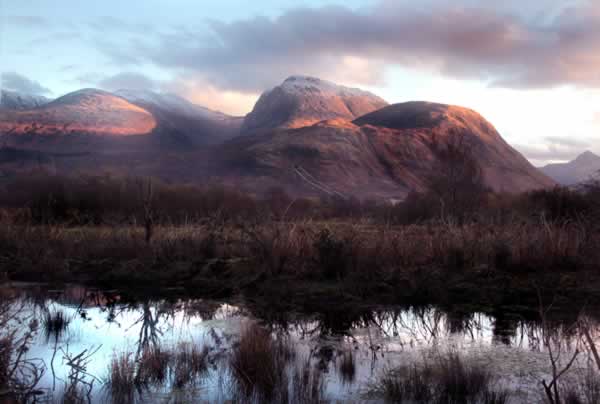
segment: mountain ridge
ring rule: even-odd
[[[92,171],[108,170],[113,172],[125,169],[138,175],[150,175],[178,182],[197,182],[211,178],[256,193],[267,191],[271,187],[281,186],[298,195],[323,195],[364,198],[403,199],[408,193],[425,191],[440,162],[440,150],[448,148],[454,135],[459,134],[473,153],[486,186],[496,191],[513,193],[554,186],[554,182],[536,169],[504,140],[492,125],[475,111],[462,107],[426,102],[410,102],[391,105],[371,93],[304,76],[291,76],[280,85],[262,94],[252,112],[242,119],[206,109],[179,97],[145,91],[122,90],[114,93],[93,89],[85,89],[65,95],[39,108],[27,111],[0,112],[0,116],[27,117],[38,120],[20,134],[4,134],[5,146],[55,153],[52,160],[57,170],[61,169],[60,155],[71,154],[71,161],[62,168]],[[73,120],[94,118],[127,128],[141,116],[152,119],[153,128],[133,128],[136,136],[103,136],[100,141],[90,136],[90,132],[72,132],[72,123],[44,134],[39,142],[40,123],[51,118],[54,110],[64,113],[71,111]],[[88,153],[84,158],[72,153]]]
[[[554,179],[559,183],[563,185],[575,185],[593,178],[600,172],[600,156],[590,151],[585,151],[569,162],[549,164],[539,169],[543,172]]]
[[[514,193],[553,186],[554,182],[541,173],[503,139],[493,126],[477,113],[467,108],[424,102],[410,102],[390,105],[352,121],[339,118],[318,122],[312,125],[298,128],[282,128],[251,137],[229,149],[232,154],[228,160],[237,162],[237,175],[242,175],[257,188],[261,178],[278,178],[280,184],[294,184],[289,187],[292,192],[310,177],[312,183],[336,193],[350,196],[401,199],[411,192],[421,192],[427,188],[429,179],[439,164],[438,148],[447,148],[454,133],[462,134],[482,170],[484,184],[495,191]],[[302,172],[303,181],[299,181],[298,169]]]
[[[40,136],[63,135],[71,135],[79,133],[94,135],[123,136],[149,134],[156,126],[156,122],[151,114],[119,97],[105,91],[94,89],[82,89],[65,95],[38,107],[26,110],[9,111],[5,110],[0,111],[0,131],[6,134]]]
[[[36,108],[46,104],[51,101],[49,98],[43,96],[35,95],[30,95],[8,90],[0,90],[0,109],[15,110],[23,110]]]

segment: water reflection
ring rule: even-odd
[[[533,391],[546,367],[542,330],[540,322],[523,315],[498,311],[490,315],[459,308],[413,307],[358,308],[331,307],[312,313],[292,313],[272,312],[258,304],[248,305],[195,299],[161,298],[142,300],[129,299],[117,291],[97,291],[75,286],[59,290],[49,290],[42,286],[22,286],[5,290],[14,307],[21,306],[20,317],[12,322],[26,324],[29,318],[41,324],[42,332],[37,333],[26,354],[28,358],[39,358],[49,370],[43,374],[38,385],[49,397],[55,397],[72,387],[74,379],[81,381],[90,402],[104,402],[102,387],[108,377],[111,360],[119,355],[131,355],[132,363],[142,363],[148,352],[175,351],[184,345],[202,347],[207,350],[207,360],[211,364],[199,389],[178,390],[178,394],[196,394],[209,401],[232,399],[227,387],[231,380],[224,367],[228,353],[237,342],[241,329],[250,322],[258,322],[270,329],[277,338],[290,338],[299,361],[307,358],[312,367],[325,375],[325,393],[330,399],[349,400],[362,396],[364,388],[383,369],[423,357],[433,350],[453,349],[464,352],[478,360],[501,357],[496,369],[509,383],[514,383],[514,374],[518,374],[525,397]],[[575,333],[562,318],[551,327],[568,350],[574,347]],[[151,402],[162,402],[174,393],[172,382],[144,397]]]

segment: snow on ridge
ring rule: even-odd
[[[115,94],[131,102],[138,102],[151,104],[159,107],[166,108],[174,112],[177,112],[192,116],[196,116],[200,115],[206,118],[218,119],[223,120],[229,117],[221,112],[211,110],[205,107],[193,103],[182,97],[175,94],[167,93],[159,93],[147,90],[131,90],[123,89],[115,92]]]
[[[7,90],[0,90],[0,107],[12,109],[30,109],[39,107],[46,104],[51,101],[49,98],[43,96],[24,94],[13,91]]]
[[[356,88],[352,88],[339,85],[329,81],[309,76],[296,75],[288,78],[284,82],[280,87],[285,91],[302,95],[313,92],[319,92],[325,96],[344,96],[377,97],[369,92]]]

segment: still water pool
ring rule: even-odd
[[[238,343],[241,332],[251,324],[258,324],[268,330],[274,338],[285,339],[294,351],[293,362],[307,362],[322,376],[323,396],[327,402],[383,402],[382,397],[371,392],[382,372],[449,352],[457,352],[467,361],[484,364],[493,374],[498,388],[510,390],[510,403],[536,403],[542,400],[541,380],[549,378],[551,368],[540,322],[522,315],[504,312],[487,314],[464,308],[414,307],[324,308],[314,313],[271,313],[267,308],[241,301],[217,301],[174,297],[143,300],[127,299],[119,291],[102,291],[72,286],[54,290],[42,285],[11,285],[4,288],[4,299],[9,301],[15,315],[10,324],[22,334],[33,324],[34,331],[24,358],[38,365],[42,373],[37,386],[36,402],[59,402],[73,373],[74,359],[80,359],[78,376],[89,390],[88,401],[95,403],[111,402],[107,381],[113,358],[125,355],[135,362],[145,350],[154,347],[174,350],[182,346],[197,346],[208,351],[208,368],[201,378],[188,385],[178,387],[169,381],[146,387],[135,395],[138,402],[223,402],[236,399],[233,376],[228,368],[232,349]],[[574,351],[579,340],[563,321],[556,324],[556,333],[564,360]],[[585,355],[581,355],[565,378],[581,378],[591,364]],[[56,322],[58,316],[65,321]]]

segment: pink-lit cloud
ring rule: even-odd
[[[256,92],[273,85],[290,75],[299,73],[339,80],[340,76],[356,84],[371,85],[381,82],[386,66],[397,65],[424,69],[450,77],[483,80],[494,86],[516,88],[547,87],[569,84],[586,87],[600,87],[600,7],[597,2],[577,2],[567,8],[554,1],[544,0],[551,7],[542,15],[524,15],[513,7],[505,8],[473,1],[445,2],[431,0],[420,7],[405,1],[380,1],[371,7],[356,10],[343,7],[301,8],[290,10],[275,18],[257,17],[229,22],[211,21],[196,32],[186,28],[136,42],[136,46],[126,50],[122,47],[102,46],[118,62],[115,50],[126,55],[125,62],[153,63],[164,68],[191,71],[217,87],[240,92]]]

